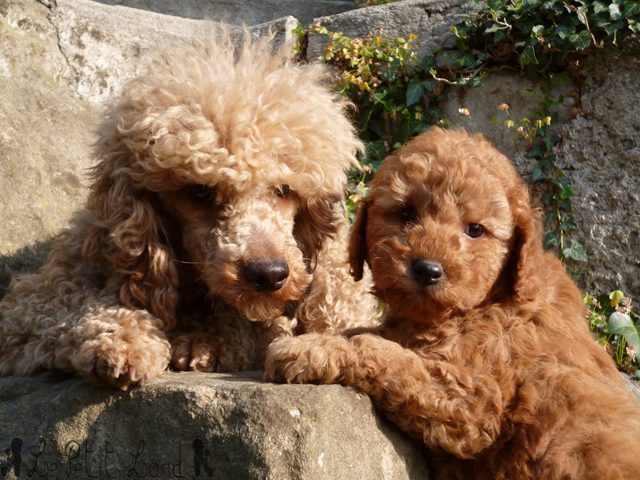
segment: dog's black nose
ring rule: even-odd
[[[276,260],[274,261],[262,261],[248,262],[243,266],[242,271],[246,279],[253,287],[257,292],[267,292],[276,291],[283,287],[289,275],[289,269],[287,263],[283,260]]]
[[[417,259],[412,262],[411,267],[411,273],[414,279],[422,286],[427,286],[436,284],[443,276],[443,269],[441,264],[435,261],[423,259]]]

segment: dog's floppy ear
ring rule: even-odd
[[[326,239],[333,236],[337,231],[341,214],[339,199],[329,198],[321,198],[304,204],[300,209],[295,217],[294,236],[300,242],[302,251],[305,258],[310,259],[312,264],[315,264],[316,258]]]
[[[537,296],[542,286],[544,265],[543,232],[540,210],[531,207],[528,189],[522,184],[518,189],[511,203],[514,217],[514,239],[511,257],[511,270],[513,274],[513,298],[518,303],[524,303],[534,300]]]
[[[363,278],[364,265],[367,255],[367,244],[366,235],[368,215],[369,199],[366,198],[361,201],[355,221],[352,227],[349,242],[349,255],[350,273],[357,282]]]
[[[171,248],[164,239],[165,233],[158,213],[152,204],[146,190],[134,188],[134,182],[127,173],[132,163],[129,157],[131,153],[109,151],[109,147],[103,147],[100,161],[93,171],[94,180],[87,205],[95,219],[83,244],[83,255],[93,262],[112,272],[113,276],[109,281],[117,281],[119,285],[119,299],[122,304],[131,308],[145,308],[165,323],[165,328],[169,329],[175,325],[175,313],[178,297],[178,275]]]

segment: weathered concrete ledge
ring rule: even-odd
[[[124,392],[92,385],[81,379],[50,374],[33,377],[8,377],[0,379],[0,466],[13,466],[5,450],[22,442],[20,478],[162,478],[198,478],[198,463],[201,478],[230,479],[305,479],[424,479],[428,477],[424,450],[375,412],[369,398],[341,386],[279,385],[261,382],[259,371],[233,375],[190,373],[169,373],[151,384]],[[12,468],[6,478],[17,478]]]

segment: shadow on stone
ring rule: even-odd
[[[7,291],[8,287],[13,276],[22,273],[34,273],[45,261],[53,243],[53,239],[43,240],[30,245],[25,246],[10,255],[0,255],[0,299],[4,296]]]

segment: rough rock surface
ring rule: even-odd
[[[416,43],[419,57],[431,53],[440,48],[452,48],[455,44],[455,38],[450,31],[450,26],[460,20],[460,16],[470,11],[471,7],[468,0],[403,0],[397,2],[355,10],[332,16],[315,18],[314,22],[319,23],[334,32],[340,32],[352,38],[359,37],[382,31],[384,35],[395,37],[405,37],[411,33],[419,35]],[[327,43],[326,36],[310,33],[307,51],[308,59],[316,59],[322,55]]]
[[[50,20],[56,29],[59,47],[75,76],[75,91],[79,97],[94,103],[103,102],[119,90],[123,83],[141,72],[151,50],[168,50],[188,43],[195,37],[203,37],[205,33],[205,22],[120,6],[103,5],[89,0],[57,0],[57,6],[51,10]],[[298,22],[291,17],[285,17],[264,25],[254,25],[252,31],[261,32],[272,26],[282,37],[281,41],[291,40],[290,31]]]
[[[640,383],[637,378],[633,380],[625,374],[621,374],[621,375],[626,386],[631,392],[635,398],[640,404]]]
[[[428,478],[424,450],[375,414],[369,398],[338,386],[285,386],[263,383],[256,371],[232,376],[196,373],[171,373],[146,386],[123,392],[88,385],[84,380],[47,375],[36,377],[12,377],[0,379],[0,452],[4,452],[15,438],[22,439],[22,479],[32,469],[41,476],[49,470],[50,478],[98,478],[175,478],[180,474],[185,478],[196,478],[195,441],[200,440],[200,477],[220,480],[257,479],[287,480],[418,479]],[[8,458],[0,453],[0,464],[6,465]]]
[[[254,25],[271,21],[287,16],[292,16],[296,18],[304,25],[310,24],[314,17],[332,15],[356,8],[356,3],[352,0],[314,0],[310,1],[290,0],[181,0],[177,2],[173,0],[96,0],[101,3],[113,5],[120,5],[157,12],[158,13],[195,19],[209,18],[215,21],[222,21],[237,25]]]
[[[37,2],[14,2],[0,1],[0,190],[3,196],[0,205],[0,255],[7,255],[23,247],[48,238],[65,225],[72,212],[83,203],[85,191],[85,169],[90,165],[90,149],[94,139],[93,129],[98,117],[96,108],[80,100],[56,81],[71,76],[62,56],[56,46],[55,31],[47,19],[48,9]]]
[[[583,243],[589,256],[588,263],[571,265],[581,273],[580,285],[588,291],[599,292],[620,288],[636,300],[640,299],[640,58],[608,54],[597,58],[585,68],[581,96],[583,113],[563,129],[563,140],[558,153],[558,165],[566,172],[574,188],[573,211],[578,227],[574,237]]]
[[[448,119],[450,126],[463,127],[469,131],[480,132],[492,141],[497,148],[516,161],[520,173],[526,176],[533,166],[531,161],[523,158],[527,147],[526,143],[516,131],[505,127],[504,122],[509,119],[517,125],[522,118],[536,119],[536,112],[544,111],[542,86],[535,82],[514,74],[504,74],[496,73],[488,76],[479,87],[460,89],[450,95],[443,107],[444,117]],[[558,102],[558,118],[555,124],[558,127],[567,123],[570,119],[570,110],[575,104],[575,99],[571,94],[577,89],[572,81],[568,78],[554,86],[547,95]],[[500,110],[499,106],[505,102],[508,106],[508,112]]]

